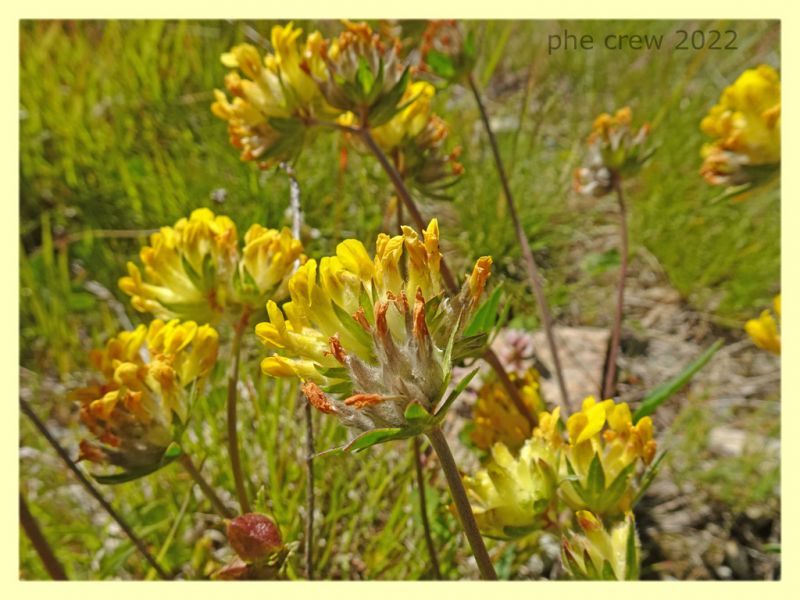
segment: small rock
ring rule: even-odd
[[[727,426],[718,426],[711,430],[709,434],[708,445],[709,450],[715,454],[722,456],[734,457],[739,456],[743,453],[747,436],[746,432]]]
[[[731,580],[732,578],[733,572],[731,568],[725,565],[719,565],[715,570],[716,574],[720,579],[725,580]]]

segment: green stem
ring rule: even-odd
[[[459,473],[448,444],[442,430],[436,427],[426,434],[438,456],[447,480],[453,500],[457,510],[462,527],[469,542],[483,580],[497,580],[497,576],[480,533],[476,522]]]
[[[189,456],[185,454],[181,454],[179,460],[181,464],[194,481],[200,488],[203,493],[210,502],[214,508],[222,517],[231,519],[236,515],[229,509],[228,509],[216,493],[212,486],[208,483],[199,470],[194,464]]]
[[[50,545],[41,530],[35,518],[29,510],[26,502],[21,492],[19,493],[20,518],[20,522],[26,534],[43,563],[46,570],[52,579],[57,581],[62,580],[68,580],[65,570],[55,555]]]
[[[435,579],[440,581],[441,575],[437,552],[433,540],[427,512],[427,507],[425,487],[425,483],[420,446],[421,446],[420,438],[416,435],[413,439],[414,460],[417,480],[417,484],[419,495],[420,511],[423,527],[425,540]]]
[[[469,73],[469,84],[479,110],[484,128],[489,139],[496,167],[504,192],[509,212],[518,242],[521,248],[526,267],[528,278],[537,303],[555,369],[557,381],[564,406],[570,408],[569,400],[554,334],[551,316],[541,281],[541,276],[526,235],[518,215],[508,179],[494,132],[491,128],[487,112],[473,75]]]
[[[231,467],[242,514],[251,512],[241,465],[241,461],[238,443],[237,428],[237,388],[242,336],[249,320],[250,310],[246,306],[243,311],[239,322],[235,328],[231,351],[233,360],[228,380],[227,395],[227,425],[228,443]]]
[[[616,366],[619,350],[624,300],[625,284],[628,266],[629,244],[627,226],[627,213],[619,176],[614,174],[614,187],[618,202],[620,213],[621,261],[617,290],[618,294],[612,330],[612,334],[601,398],[609,398],[615,394],[615,384]]]

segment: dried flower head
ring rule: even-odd
[[[74,391],[72,397],[81,403],[81,420],[97,438],[99,445],[85,440],[81,443],[81,458],[96,462],[109,463],[129,469],[140,468],[158,463],[173,440],[173,415],[183,423],[188,417],[191,388],[208,373],[216,361],[218,349],[218,334],[211,326],[187,322],[153,320],[148,328],[142,325],[131,332],[122,332],[108,342],[105,349],[93,351],[89,359],[104,379],[99,384]]]
[[[351,112],[360,126],[376,127],[385,123],[398,112],[400,103],[408,84],[408,69],[404,69],[399,58],[399,44],[395,41],[385,41],[365,23],[344,22],[345,29],[322,53],[328,73],[326,77],[315,77],[323,96],[331,106],[342,112]]]
[[[598,197],[611,192],[618,178],[635,174],[652,154],[652,151],[645,148],[650,129],[649,124],[645,124],[637,131],[631,128],[632,113],[629,107],[624,107],[616,112],[614,116],[604,113],[595,119],[591,133],[588,139],[588,153],[586,166],[577,169],[574,174],[574,189],[582,194]]]
[[[445,299],[440,280],[439,234],[437,221],[433,219],[421,237],[412,229],[404,226],[402,236],[378,235],[375,257],[371,259],[362,243],[351,238],[338,245],[336,255],[306,262],[289,280],[290,301],[281,310],[275,302],[267,303],[269,322],[257,324],[256,334],[275,354],[262,360],[262,371],[273,376],[297,376],[305,381],[303,389],[310,403],[323,412],[334,414],[346,425],[360,432],[388,428],[399,437],[410,433],[409,426],[434,415],[450,380],[453,361],[465,347],[461,333],[475,309],[489,275],[491,258],[481,257],[457,296]]]
[[[419,50],[420,57],[419,70],[425,72],[432,72],[438,76],[451,81],[457,81],[469,76],[475,64],[476,54],[474,40],[471,34],[464,35],[458,22],[454,20],[430,20],[422,34],[422,40]]]
[[[704,145],[701,154],[704,159],[701,173],[709,183],[729,185],[749,181],[757,168],[779,164],[781,156],[780,141],[781,86],[778,71],[767,65],[761,65],[757,68],[744,71],[735,82],[724,90],[719,101],[702,121],[700,126],[703,133],[714,138],[713,142]]]
[[[293,238],[287,227],[280,231],[265,228],[257,224],[252,225],[245,235],[245,244],[240,258],[236,227],[228,217],[214,214],[211,210],[203,208],[193,211],[188,219],[182,218],[172,227],[164,227],[150,237],[150,245],[141,249],[140,256],[145,273],[133,262],[128,263],[128,276],[119,279],[120,289],[131,296],[134,308],[141,312],[149,312],[162,319],[179,318],[214,323],[221,319],[230,305],[261,306],[270,296],[279,300],[287,294],[286,283],[296,259],[304,259],[301,243]]]

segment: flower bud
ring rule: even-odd
[[[282,549],[283,544],[279,528],[275,522],[267,516],[256,513],[249,513],[236,517],[228,523],[227,532],[229,543],[242,560],[249,562],[256,562],[267,558]]]

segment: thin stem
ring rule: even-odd
[[[35,518],[31,513],[21,492],[19,493],[20,510],[20,522],[27,536],[34,547],[51,579],[59,581],[68,580],[65,570],[55,555],[50,545],[41,530]]]
[[[238,376],[241,348],[241,341],[243,332],[249,320],[250,310],[246,306],[243,311],[239,322],[234,330],[231,352],[233,359],[228,380],[227,397],[227,427],[229,454],[237,495],[242,513],[247,513],[251,511],[244,480],[238,443],[237,428],[237,394]]]
[[[508,179],[494,132],[491,128],[487,112],[473,75],[469,74],[469,84],[479,110],[483,124],[489,139],[496,167],[505,195],[510,216],[514,226],[516,236],[521,248],[530,284],[536,299],[555,369],[557,381],[564,406],[569,409],[570,405],[556,344],[550,312],[543,289],[540,273],[527,238],[518,215]]]
[[[616,363],[618,355],[621,332],[625,284],[627,272],[629,247],[627,227],[627,216],[620,178],[615,175],[614,180],[614,188],[616,192],[620,214],[621,262],[618,286],[618,293],[611,341],[601,398],[610,398],[615,392]]]
[[[441,575],[437,552],[433,540],[427,512],[427,507],[425,487],[425,480],[423,470],[421,452],[420,448],[421,444],[419,437],[415,436],[413,440],[414,458],[419,496],[420,506],[420,511],[426,544],[435,579],[440,581]]]
[[[401,176],[377,144],[368,129],[352,129],[352,131],[360,135],[381,165],[397,191],[398,195],[405,205],[418,229],[422,231],[425,226],[422,216]],[[492,349],[487,347],[483,357],[495,371],[508,393],[518,411],[526,417],[533,425],[537,419],[526,406],[517,388],[510,379],[502,364]],[[440,271],[444,282],[451,295],[458,293],[458,287],[454,278],[446,263],[445,259],[441,256],[440,265]]]
[[[304,408],[306,424],[306,444],[307,490],[307,514],[305,532],[305,546],[306,576],[308,580],[313,580],[314,576],[313,547],[314,521],[315,499],[314,488],[315,484],[314,477],[313,460],[315,452],[314,445],[312,410],[310,403],[306,400]]]
[[[231,519],[236,515],[230,509],[226,507],[213,488],[206,480],[187,454],[181,454],[179,460],[181,464],[194,481],[200,488],[203,493],[213,506],[216,511],[223,517]]]
[[[459,473],[448,444],[442,430],[436,427],[426,434],[438,456],[447,480],[454,503],[458,512],[459,518],[476,560],[482,579],[489,580],[497,580],[497,576],[480,533],[476,522]]]
[[[124,519],[100,493],[77,466],[66,451],[52,435],[47,428],[24,399],[20,398],[20,408],[28,416],[39,431],[78,479],[85,489],[89,492],[117,523],[147,561],[156,571],[161,579],[171,579],[168,575],[148,550],[145,544],[134,532]]]
[[[313,580],[314,563],[313,556],[314,508],[315,504],[314,475],[313,465],[315,452],[312,411],[310,405],[306,399],[304,411],[306,430],[306,466],[307,470],[306,501],[305,548],[306,576],[307,580]],[[300,199],[301,189],[293,167],[287,163],[282,163],[282,167],[289,178],[290,190],[290,210],[292,217],[292,234],[295,239],[300,239],[302,220],[302,209]],[[294,262],[293,271],[297,270],[301,264],[299,258]]]

